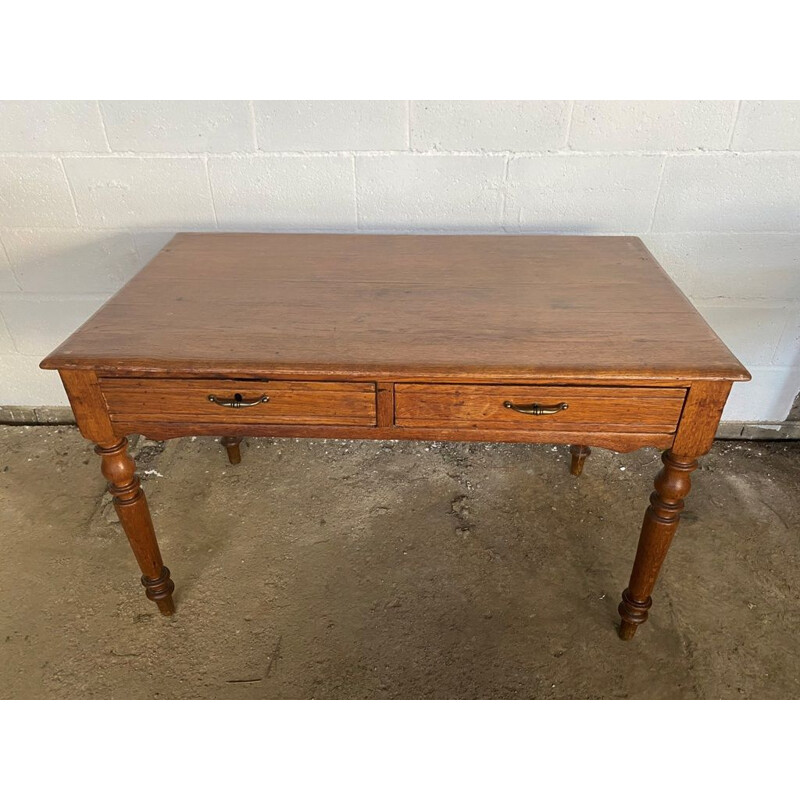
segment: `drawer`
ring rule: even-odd
[[[687,390],[678,388],[646,388],[497,385],[395,384],[395,425],[402,427],[433,427],[506,430],[512,429],[575,430],[590,428],[595,430],[664,433],[675,432]]]
[[[272,424],[345,425],[374,426],[376,422],[376,392],[374,383],[230,380],[196,380],[100,378],[100,386],[112,421],[121,422],[139,421],[253,423]]]

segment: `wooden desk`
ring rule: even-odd
[[[579,475],[591,445],[625,452],[650,445],[666,451],[645,516],[630,582],[619,605],[621,638],[629,640],[648,615],[653,587],[675,531],[698,457],[709,450],[732,382],[750,377],[636,237],[219,234],[181,234],[42,364],[43,369],[59,369],[82,435],[95,443],[118,514],[141,569],[146,595],[166,614],[173,614],[173,583],[163,561],[125,436],[136,432],[158,440],[190,435],[221,435],[233,464],[238,461],[242,436],[493,441],[572,444],[572,472]]]

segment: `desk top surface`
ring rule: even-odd
[[[748,374],[636,237],[451,235],[447,236],[187,233],[177,235],[156,257],[41,364],[44,368],[82,369],[135,374],[260,376],[339,376],[381,379],[558,380],[747,380]]]

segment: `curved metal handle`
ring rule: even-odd
[[[552,406],[545,406],[534,403],[527,405],[517,405],[510,401],[505,401],[503,404],[505,408],[510,409],[519,413],[531,415],[551,415],[559,413],[560,411],[568,409],[568,404],[563,402]]]
[[[265,394],[253,401],[245,401],[240,393],[235,393],[232,400],[224,400],[214,395],[208,395],[208,400],[220,406],[228,408],[242,408],[251,407],[268,402],[270,398]]]

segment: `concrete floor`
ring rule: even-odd
[[[256,439],[243,448],[243,464],[231,468],[216,440],[197,438],[160,444],[141,439],[135,450],[166,562],[175,578],[177,615],[161,618],[139,587],[137,568],[105,492],[96,455],[73,427],[4,427],[0,433],[0,697],[9,698],[800,698],[800,442],[718,442],[695,475],[693,493],[654,596],[652,618],[629,644],[616,638],[617,602],[629,575],[641,518],[659,462],[654,450],[621,455],[595,450],[580,480],[569,475],[566,447]]]

